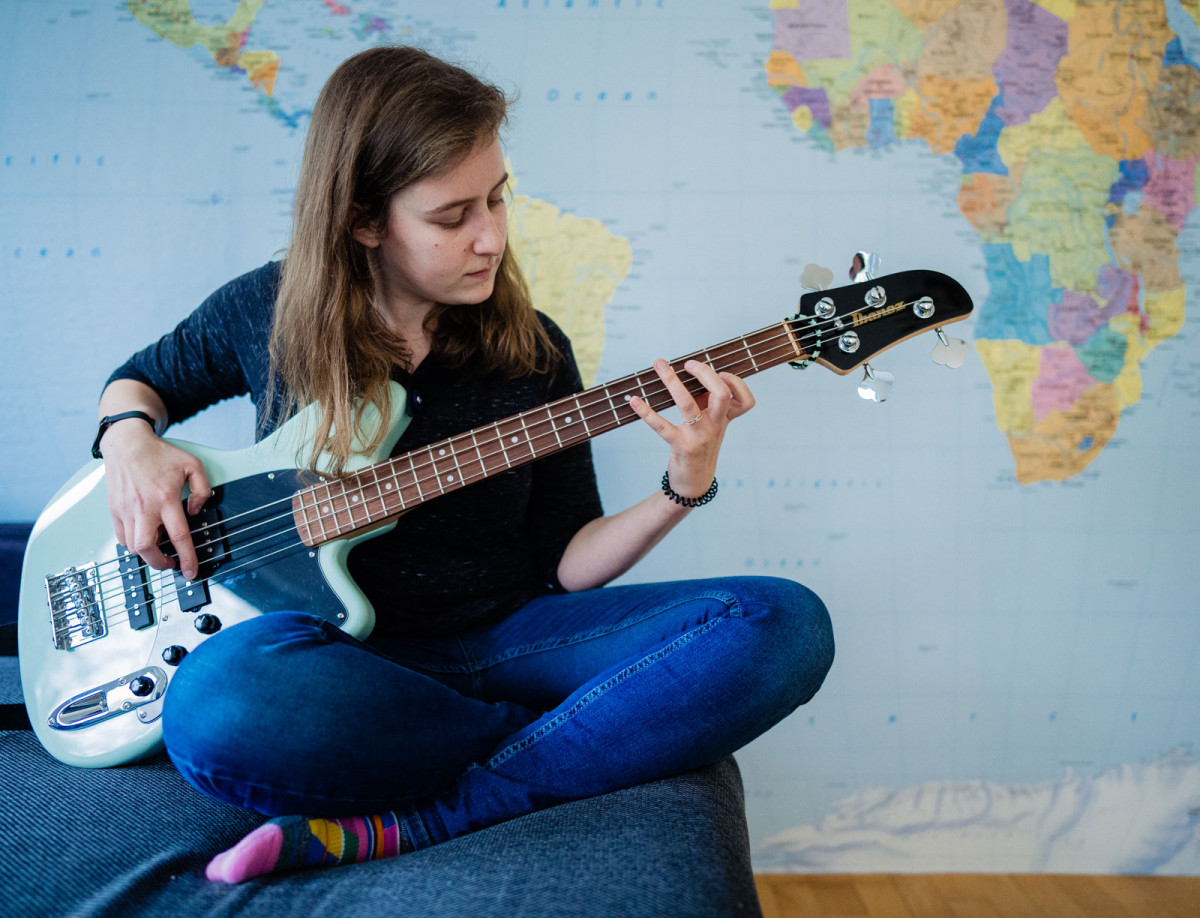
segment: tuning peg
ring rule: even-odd
[[[808,263],[800,276],[800,283],[806,289],[814,291],[827,289],[833,281],[834,275],[830,269],[812,263]]]
[[[880,259],[878,255],[864,251],[859,251],[853,256],[849,276],[852,282],[857,283],[873,279],[877,276],[880,266]]]
[[[877,371],[868,364],[864,364],[864,376],[858,387],[858,393],[861,398],[881,403],[887,399],[889,395],[895,380],[894,374],[884,371]]]
[[[938,326],[935,330],[939,343],[933,348],[932,358],[935,363],[952,368],[958,368],[963,364],[970,349],[969,344],[963,339],[947,337],[942,328]]]

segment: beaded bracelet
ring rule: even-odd
[[[666,496],[682,506],[693,508],[709,503],[716,496],[718,489],[718,483],[715,477],[709,489],[701,496],[692,498],[684,497],[676,493],[670,486],[669,471],[664,473],[662,480],[662,490]]]

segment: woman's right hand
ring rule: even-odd
[[[213,492],[201,461],[191,454],[160,439],[150,426],[136,418],[114,423],[104,434],[101,445],[105,463],[109,505],[118,541],[137,554],[154,569],[163,570],[175,568],[174,560],[166,555],[159,543],[164,531],[177,556],[181,573],[189,580],[196,579],[198,572],[197,554],[193,542],[187,515],[196,515]],[[190,490],[185,515],[182,495],[185,484]]]

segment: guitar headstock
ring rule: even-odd
[[[818,363],[843,376],[862,366],[884,350],[924,332],[936,332],[942,343],[949,347],[939,330],[942,326],[964,320],[973,310],[972,300],[964,288],[950,276],[927,270],[912,270],[892,274],[837,288],[808,292],[801,297],[797,316],[789,321],[791,329],[801,347],[810,355],[811,362]]]

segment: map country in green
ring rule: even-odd
[[[1019,483],[1068,479],[1085,469],[1112,439],[1124,410],[1141,398],[1141,363],[1158,344],[1180,332],[1187,290],[1180,274],[1178,236],[1195,207],[1200,174],[1200,122],[1193,109],[1200,90],[1200,65],[1168,23],[1167,0],[981,0],[969,3],[952,0],[773,0],[774,44],[765,66],[767,83],[791,113],[793,124],[826,150],[885,149],[904,141],[922,142],[934,153],[954,153],[963,169],[958,205],[980,237],[989,288],[976,322],[976,343],[992,383],[996,422],[1009,443]],[[1195,21],[1199,6],[1193,0],[1172,6],[1172,14]]]
[[[245,50],[245,44],[264,0],[241,0],[231,18],[225,23],[207,26],[196,21],[189,0],[128,0],[128,8],[138,22],[148,27],[161,37],[183,49],[199,45],[205,48],[219,66],[245,72],[253,85],[269,95],[273,93],[280,63],[278,55],[272,50]]]

